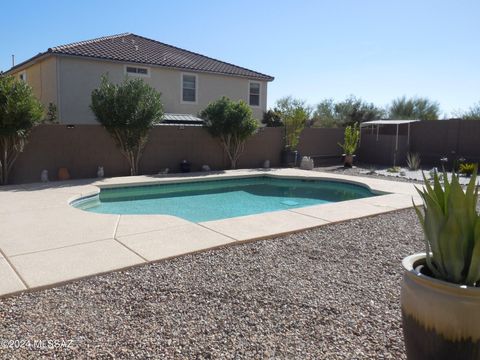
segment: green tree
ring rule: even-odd
[[[467,112],[462,115],[462,119],[467,120],[480,120],[480,102],[471,107]]]
[[[311,109],[304,100],[296,99],[290,96],[286,96],[276,101],[275,108],[276,112],[279,114],[285,129],[285,148],[292,151],[297,148],[299,141],[300,134],[307,124],[311,114]]]
[[[299,143],[300,135],[306,125],[309,118],[309,115],[304,108],[299,107],[294,109],[283,117],[283,120],[285,128],[285,147],[289,150],[296,150]]]
[[[279,127],[283,126],[283,123],[280,112],[279,113],[278,109],[274,108],[273,110],[271,109],[264,113],[262,120],[262,123],[266,125],[268,127]]]
[[[282,117],[282,121],[286,116],[292,116],[294,112],[300,110],[307,115],[307,119],[309,118],[312,112],[311,107],[306,104],[306,101],[300,99],[296,99],[291,96],[287,96],[277,100],[275,104],[274,110]]]
[[[373,120],[380,119],[385,116],[385,111],[371,103],[366,102],[352,95],[343,101],[335,103],[333,99],[326,99],[318,104],[313,114],[313,122],[315,127],[343,127],[350,126],[355,124]]]
[[[405,96],[400,98],[393,100],[391,105],[389,109],[389,119],[407,119],[430,120],[438,120],[440,112],[439,104],[427,98],[417,97],[409,98],[408,100]]]
[[[354,124],[379,119],[383,117],[385,113],[383,109],[377,107],[372,103],[368,103],[359,98],[356,98],[355,96],[351,96],[342,102],[335,104],[335,113],[338,114],[339,120],[342,126],[353,126]]]
[[[312,120],[313,126],[318,127],[333,128],[341,126],[337,115],[335,111],[335,103],[333,99],[325,99],[318,103],[313,113]]]
[[[9,175],[14,163],[26,144],[32,128],[43,121],[43,107],[33,94],[32,88],[23,81],[17,80],[10,76],[6,76],[0,75],[0,184],[7,184],[9,179]]]
[[[126,79],[120,84],[114,84],[109,81],[107,76],[102,76],[100,87],[92,91],[91,98],[92,102],[90,106],[96,118],[106,129],[110,133],[123,155],[127,160],[130,167],[130,171],[131,175],[137,175],[139,170],[139,162],[144,148],[147,142],[149,133],[152,127],[162,121],[163,113],[163,106],[161,102],[161,94],[147,84],[141,79]]]
[[[213,137],[218,138],[230,161],[232,170],[236,168],[238,160],[244,150],[245,146],[246,140],[255,133],[258,127],[257,121],[253,118],[251,108],[245,102],[241,101],[235,102],[226,97],[222,97],[214,102],[210,103],[205,109],[201,111],[200,116],[205,122],[205,126],[207,130]]]

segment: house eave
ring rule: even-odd
[[[41,61],[50,56],[53,55],[50,51],[40,53],[12,67],[4,72],[4,74],[9,75],[16,72],[20,71],[36,63]]]
[[[266,75],[264,76],[248,76],[221,72],[209,71],[194,69],[187,67],[167,66],[149,63],[150,62],[136,62],[128,60],[111,59],[106,57],[90,56],[76,55],[60,53],[50,52],[46,52],[49,54],[61,57],[71,58],[86,59],[100,61],[104,61],[125,64],[133,64],[146,66],[158,68],[168,69],[182,71],[186,71],[196,73],[203,73],[224,76],[231,77],[242,78],[259,81],[263,81],[270,82],[274,80],[274,77]]]

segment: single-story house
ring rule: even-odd
[[[275,78],[270,76],[238,66],[130,33],[123,33],[51,48],[9,69],[6,73],[25,81],[32,87],[36,95],[46,107],[51,103],[57,105],[57,119],[62,124],[95,124],[96,120],[89,107],[91,100],[91,92],[100,85],[101,75],[108,74],[110,80],[120,82],[126,77],[139,77],[162,93],[162,100],[167,117],[171,114],[172,119],[184,114],[194,117],[211,102],[224,95],[235,100],[243,100],[251,106],[255,118],[261,119],[266,109],[267,99],[267,84]]]

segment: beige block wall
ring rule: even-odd
[[[21,68],[10,74],[15,77],[19,77],[21,73],[25,72],[26,74],[27,83],[32,87],[34,94],[44,106],[46,111],[47,111],[49,103],[57,104],[57,59],[54,57],[48,57],[34,63],[27,67]]]
[[[129,168],[125,159],[106,130],[101,125],[77,125],[71,129],[63,125],[42,125],[33,129],[30,140],[14,165],[12,172],[11,183],[39,182],[42,170],[47,169],[51,180],[56,180],[59,167],[67,167],[72,178],[95,178],[98,165],[104,166],[106,177],[129,175]],[[171,172],[179,172],[181,160],[187,159],[191,164],[192,171],[199,171],[202,165],[207,164],[214,170],[229,168],[229,162],[218,140],[211,137],[204,128],[196,126],[155,126],[150,133],[149,139],[140,162],[141,174],[156,174],[161,170],[168,167]],[[245,151],[240,158],[238,165],[241,168],[258,168],[268,158],[271,162],[271,166],[279,166],[281,150],[283,146],[283,132],[281,128],[265,128],[248,140]]]
[[[99,86],[101,75],[108,73],[111,80],[115,82],[122,82],[125,77],[125,64],[111,61],[102,61],[70,57],[58,57],[59,63],[59,86],[60,102],[59,109],[61,122],[67,124],[92,124],[97,123],[89,107],[91,100],[91,91]],[[197,73],[197,104],[181,103],[181,77],[182,71],[157,67],[150,67],[150,76],[141,78],[162,93],[162,100],[165,112],[172,113],[183,113],[196,115],[211,102],[224,95],[235,100],[243,100],[248,103],[249,79],[202,73]],[[252,107],[254,117],[260,120],[266,108],[267,96],[267,82],[261,82],[261,98],[259,107]]]

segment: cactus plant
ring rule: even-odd
[[[415,205],[416,212],[424,230],[426,251],[426,263],[433,276],[438,279],[458,284],[473,286],[480,286],[480,216],[476,209],[478,197],[478,190],[476,183],[477,166],[476,165],[473,174],[465,191],[461,187],[457,173],[453,173],[451,182],[444,173],[444,186],[441,185],[438,175],[435,171],[433,178],[433,187],[424,176],[425,186],[424,190],[417,189],[424,201],[424,213]]]

